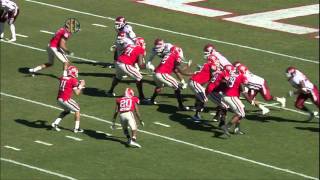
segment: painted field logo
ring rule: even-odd
[[[244,15],[225,18],[221,18],[224,20],[243,24],[258,27],[290,33],[297,34],[303,34],[314,33],[319,32],[319,29],[307,27],[296,25],[287,24],[282,22],[279,22],[280,20],[304,16],[319,14],[319,4],[315,4],[313,5],[309,5],[292,8],[284,9]],[[234,14],[235,13],[218,10],[200,7],[194,6],[190,3],[201,2],[205,0],[139,0],[136,2],[151,5],[176,11],[203,16],[210,17],[217,17]]]

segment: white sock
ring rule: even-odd
[[[265,107],[263,105],[259,104],[256,106],[261,109],[265,109]]]
[[[4,23],[0,23],[0,35],[2,39],[4,36]]]
[[[63,72],[63,76],[67,76],[67,70],[64,70]]]
[[[34,68],[33,67],[33,72],[36,72],[42,69],[42,66],[38,66]]]
[[[12,39],[16,39],[16,35],[15,26],[14,24],[10,24],[9,26],[11,31],[12,37]]]
[[[57,118],[54,122],[54,124],[58,124],[57,125],[61,122],[62,118]]]
[[[79,129],[80,127],[80,121],[75,121],[75,129]]]

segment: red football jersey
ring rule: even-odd
[[[61,45],[59,45],[62,38],[68,39],[71,35],[71,33],[66,30],[68,29],[64,28],[60,28],[55,34],[53,38],[50,41],[50,47],[56,47],[56,48],[60,46]]]
[[[226,74],[222,71],[216,71],[212,76],[208,85],[207,86],[206,90],[206,94],[208,94],[212,92],[213,91],[217,92],[222,91],[225,87],[225,83],[221,81],[225,78]]]
[[[160,63],[155,70],[156,73],[164,73],[171,74],[177,65],[181,63],[181,61],[180,57],[178,53],[169,53],[162,59]]]
[[[118,61],[123,63],[126,64],[131,65],[135,64],[138,60],[138,56],[140,55],[144,55],[145,50],[142,47],[134,45],[128,44],[130,45],[126,46],[122,54],[118,57]]]
[[[138,97],[134,96],[131,97],[124,97],[118,98],[116,99],[116,103],[118,106],[118,112],[123,112],[134,111],[137,103],[138,105],[140,102]]]
[[[246,84],[248,83],[247,79],[244,74],[230,74],[229,79],[227,81],[227,85],[223,92],[226,96],[234,96],[238,97],[240,96],[241,88],[241,84]]]
[[[204,64],[200,71],[194,72],[196,73],[192,75],[190,79],[202,85],[206,83],[210,80],[211,76],[211,74],[215,71],[216,67],[213,63],[208,62]]]
[[[61,98],[65,101],[71,99],[71,98],[73,94],[73,89],[79,85],[79,83],[77,79],[69,76],[65,77],[62,77],[60,78],[60,82],[58,96],[57,98]]]

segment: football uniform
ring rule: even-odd
[[[216,67],[213,63],[209,62],[207,62],[202,66],[201,70],[194,73],[191,77],[189,82],[189,86],[191,89],[195,94],[196,98],[202,102],[206,102],[207,100],[206,94],[205,93],[205,89],[202,85],[207,84],[205,83],[209,82],[211,75],[215,71]]]
[[[173,46],[171,43],[164,43],[164,48],[162,52],[160,53],[156,52],[155,48],[152,48],[152,50],[148,59],[147,58],[147,62],[151,62],[154,58],[155,56],[159,56],[160,58],[164,58],[165,55],[168,54]]]
[[[50,42],[47,49],[48,55],[48,60],[50,64],[53,64],[55,55],[58,59],[59,60],[64,63],[64,62],[68,62],[68,60],[65,53],[60,47],[60,42],[62,39],[62,38],[66,39],[66,40],[70,38],[71,34],[66,28],[60,28],[55,34],[50,41]]]
[[[1,14],[0,21],[1,22],[9,21],[8,22],[8,24],[13,24],[17,18],[19,14],[19,8],[15,2],[8,0],[2,0],[1,5],[1,9],[0,16]]]
[[[239,98],[241,90],[241,85],[243,84],[247,84],[248,82],[246,77],[242,74],[230,74],[226,84],[226,88],[223,91],[223,99],[229,106],[233,112],[242,117],[246,116],[245,115],[244,106],[242,102],[241,102]]]
[[[123,32],[125,33],[125,37],[123,38],[121,43],[118,42],[116,37],[115,45],[116,47],[114,55],[114,60],[117,60],[119,55],[121,55],[122,54],[124,50],[127,45],[133,45],[134,43],[134,39],[136,38],[136,34],[133,31],[132,27],[128,24],[126,24],[126,25],[119,29],[118,32]]]
[[[222,92],[226,85],[225,86],[225,82],[222,81],[225,79],[226,74],[222,71],[216,71],[212,76],[210,80],[205,91],[208,96],[210,100],[219,106],[224,108],[225,109],[229,108],[228,104],[225,101],[224,103],[223,97],[221,92]]]
[[[124,97],[118,98],[117,97],[116,102],[118,109],[120,120],[122,127],[128,127],[128,125],[131,129],[132,130],[137,130],[137,126],[134,114],[133,113],[136,107],[136,105],[140,103],[139,98],[135,96],[131,96],[133,97]]]
[[[116,70],[116,75],[117,79],[122,79],[124,75],[127,75],[136,80],[139,81],[142,79],[142,76],[138,69],[134,67],[134,64],[137,63],[139,55],[143,55],[145,54],[145,50],[142,47],[134,45],[128,45],[120,56],[119,56],[115,66]]]
[[[215,51],[211,53],[218,58],[220,64],[221,70],[224,66],[228,65],[232,65],[228,59],[223,56],[220,52]]]
[[[273,99],[273,97],[270,92],[270,90],[265,79],[250,72],[247,72],[245,76],[247,77],[248,83],[246,86],[248,89],[248,96],[252,99],[254,99],[257,94],[257,93],[261,92],[260,93],[264,99],[264,100],[269,101]]]
[[[57,98],[58,103],[64,110],[76,112],[80,111],[80,108],[78,104],[72,99],[73,91],[76,87],[77,89],[79,85],[77,78],[74,78],[69,76],[65,76],[60,78],[59,90]]]
[[[299,94],[298,95],[295,103],[296,107],[303,107],[306,100],[310,98],[314,104],[318,106],[319,107],[320,102],[319,97],[319,93],[318,89],[303,73],[298,70],[294,70],[296,71],[294,75],[289,79],[289,83],[294,87],[298,89],[301,88],[300,85],[301,82],[303,82],[305,86],[306,90],[305,92],[302,92]]]
[[[156,83],[158,87],[168,86],[176,90],[179,89],[178,83],[176,79],[171,76],[172,73],[178,64],[179,65],[181,62],[180,54],[172,52],[163,57],[160,63],[155,70],[155,73],[154,78]]]

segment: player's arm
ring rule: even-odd
[[[138,121],[139,119],[139,123],[143,126],[144,126],[144,122],[142,121],[139,109],[138,105],[136,103],[135,110],[134,111],[137,118]]]
[[[115,129],[115,124],[118,113],[119,105],[120,104],[116,103],[115,110],[113,115],[112,124],[111,128],[114,129]]]
[[[66,54],[71,54],[71,51],[69,51],[66,45],[67,38],[66,40],[66,38],[62,38],[60,42],[59,41],[59,46],[62,51]]]
[[[73,90],[76,95],[80,95],[83,88],[84,90],[85,86],[85,81],[83,80],[79,80],[78,87],[77,85],[74,89],[73,87]]]
[[[141,69],[145,69],[146,67],[144,56],[143,54],[139,54],[138,59],[138,64]]]

